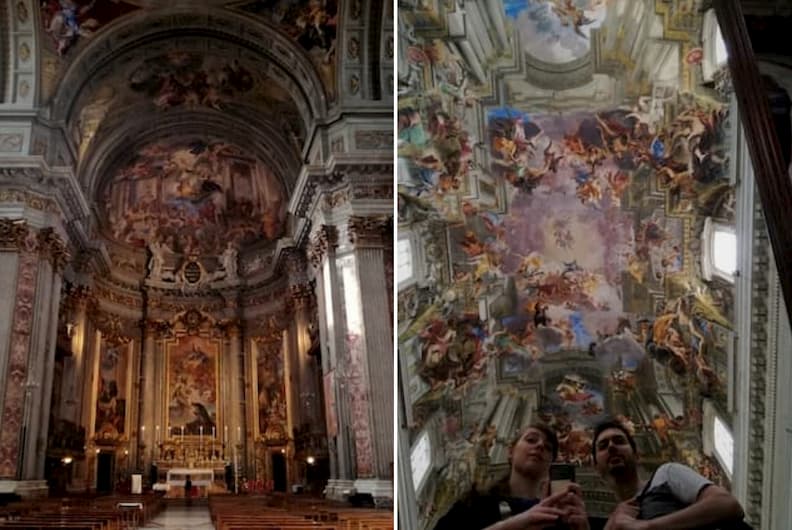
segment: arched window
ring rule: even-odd
[[[417,495],[426,483],[432,465],[432,449],[430,437],[428,431],[423,431],[418,437],[411,450],[410,460],[414,489]]]
[[[702,275],[707,280],[711,280],[715,277],[719,277],[733,284],[735,274],[737,270],[737,242],[735,228],[713,220],[708,217],[705,221],[704,228],[702,232]]]
[[[704,81],[711,81],[715,72],[726,64],[728,56],[726,46],[721,33],[715,14],[714,10],[710,9],[705,13],[702,34],[703,49],[702,68],[702,73]]]

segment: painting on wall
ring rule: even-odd
[[[244,11],[265,16],[282,31],[295,41],[307,52],[318,71],[331,100],[335,99],[336,91],[335,73],[336,69],[336,46],[338,19],[340,11],[338,0],[256,0],[240,7]]]
[[[286,425],[286,400],[283,357],[279,341],[272,347],[260,346],[257,364],[259,433],[265,440],[283,440],[288,437]]]
[[[115,19],[138,8],[138,7],[124,1],[100,2],[93,0],[46,0],[41,3],[41,18],[44,29],[54,42],[57,53],[61,56],[65,55],[79,40],[88,38]]]
[[[110,341],[102,340],[99,355],[99,370],[97,400],[96,405],[95,434],[96,440],[116,440],[125,433],[126,403],[127,394],[126,379],[129,369],[128,345]]]
[[[197,336],[182,336],[173,341],[166,342],[168,377],[167,395],[168,403],[168,427],[176,432],[181,432],[182,427],[185,435],[206,435],[216,429],[218,409],[218,383],[219,341]]]
[[[273,172],[239,148],[224,142],[208,142],[197,139],[191,142],[159,142],[140,149],[131,162],[118,171],[105,190],[103,207],[109,235],[117,241],[140,248],[156,241],[170,253],[189,255],[219,255],[229,242],[244,246],[260,239],[273,240],[282,234],[287,206],[283,186]]]

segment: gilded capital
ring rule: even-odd
[[[24,250],[26,245],[25,243],[29,233],[29,229],[26,221],[22,219],[0,219],[0,249],[9,250]]]
[[[37,242],[40,255],[50,261],[53,267],[59,271],[63,269],[70,257],[68,250],[64,242],[51,226],[40,230],[37,235]]]
[[[388,242],[392,240],[393,220],[391,216],[383,215],[378,216],[353,216],[349,218],[347,226],[347,233],[349,238],[349,242],[354,245],[363,246],[371,245],[376,246],[383,246]]]
[[[327,254],[329,249],[338,245],[337,229],[333,226],[327,225],[323,225],[312,235],[308,251],[308,258],[311,264],[314,268],[318,268]]]

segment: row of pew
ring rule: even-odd
[[[145,525],[163,509],[163,503],[161,499],[149,495],[121,496],[116,495],[97,497],[72,497],[60,499],[35,499],[12,502],[0,508],[0,529],[12,528],[17,530],[50,529],[91,530],[131,530]]]
[[[341,504],[314,498],[284,497],[261,495],[244,496],[222,495],[209,496],[210,514],[216,530],[393,530],[393,512],[376,509],[356,508]]]

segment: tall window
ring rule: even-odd
[[[734,448],[734,440],[732,435],[727,426],[716,413],[713,417],[713,432],[715,455],[719,462],[727,471],[730,477],[732,475],[734,458],[733,454]]]
[[[428,432],[424,431],[418,438],[411,451],[411,458],[410,456],[412,475],[414,488],[417,494],[426,481],[431,467],[431,444]]]
[[[710,9],[705,15],[702,30],[703,53],[702,64],[702,74],[705,81],[711,81],[713,77],[714,72],[726,64],[728,58],[727,49],[720,30],[715,14],[714,10]]]
[[[718,277],[733,283],[737,267],[737,241],[734,227],[706,218],[704,228],[702,232],[702,272],[705,279],[710,280],[714,277]]]

